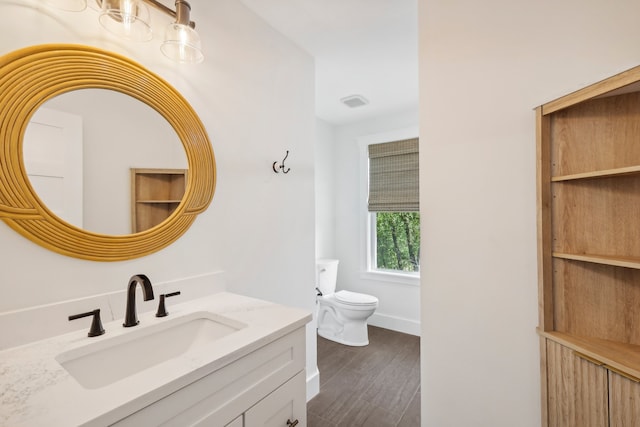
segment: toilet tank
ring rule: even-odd
[[[318,259],[316,265],[316,282],[318,288],[323,295],[329,295],[334,293],[336,288],[337,274],[337,270],[339,261],[334,259]]]

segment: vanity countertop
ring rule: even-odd
[[[122,319],[104,324],[105,335],[88,339],[86,330],[77,331],[21,346],[0,351],[0,426],[69,426],[73,425],[100,426],[108,425],[213,372],[273,341],[303,326],[311,320],[310,312],[222,291],[204,298],[170,306],[168,317],[156,318],[153,312],[139,315],[140,324],[134,328],[122,328]],[[191,353],[161,363],[105,386],[91,389],[83,388],[56,360],[56,356],[69,350],[92,345],[104,340],[165,322],[177,317],[199,311],[212,312],[247,326],[213,342],[203,351]]]

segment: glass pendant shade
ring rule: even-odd
[[[72,11],[77,12],[82,11],[86,8],[87,4],[87,0],[44,0],[44,2],[60,9],[67,11]]]
[[[189,26],[177,23],[172,23],[166,28],[165,39],[161,46],[161,50],[165,56],[175,61],[185,63],[199,63],[204,60],[204,56],[201,50],[201,41],[197,32]]]
[[[152,30],[150,24],[150,14],[147,6],[142,0],[102,0],[102,6],[99,18],[100,24],[106,29],[112,33],[126,39],[136,41],[147,41],[151,39],[152,35]]]
[[[100,12],[102,8],[102,0],[86,0],[87,2],[87,6],[92,10]]]

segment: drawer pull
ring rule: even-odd
[[[584,354],[576,351],[574,349],[573,353],[578,357],[594,364],[598,366],[602,366],[605,364],[604,363],[591,357]]]
[[[622,371],[618,369],[608,365],[605,365],[606,368],[615,373],[634,382],[639,383],[640,383],[640,378],[638,378],[632,375]]]
[[[292,422],[291,420],[287,420],[287,426],[290,427],[294,427],[298,425],[299,421],[297,419]]]

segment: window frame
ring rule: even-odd
[[[402,272],[398,270],[382,270],[376,268],[376,231],[375,212],[369,212],[367,208],[369,171],[368,147],[369,145],[413,138],[417,138],[419,134],[417,125],[387,132],[368,135],[357,138],[357,142],[360,153],[360,203],[359,203],[361,230],[360,248],[361,278],[369,280],[397,283],[414,286],[420,286],[420,272]]]

